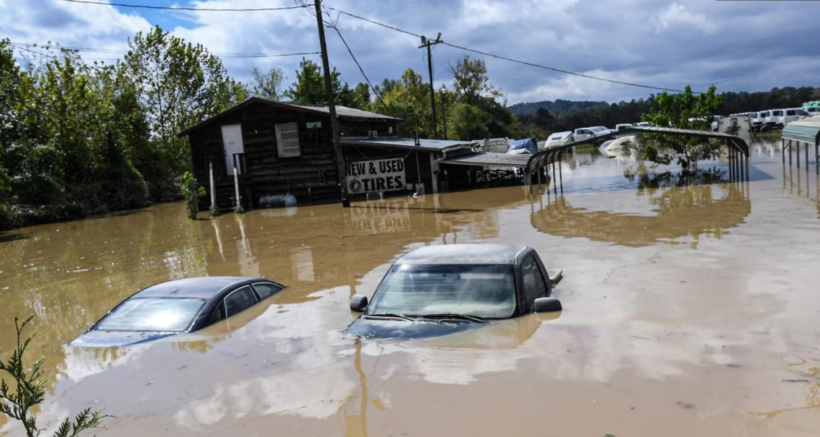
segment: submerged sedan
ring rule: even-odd
[[[495,320],[509,319],[536,312],[552,312],[562,310],[560,302],[551,296],[553,288],[561,279],[561,270],[556,270],[549,274],[535,250],[525,246],[490,244],[463,244],[422,247],[401,257],[392,266],[378,287],[370,303],[364,295],[355,295],[351,300],[351,310],[365,312],[348,327],[347,332],[363,338],[417,338],[443,335],[483,326]]]
[[[79,347],[116,347],[132,345],[199,330],[243,312],[276,294],[285,287],[281,284],[262,278],[228,277],[202,277],[167,281],[141,290],[119,304],[87,331],[68,345]]]

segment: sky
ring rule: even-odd
[[[719,91],[764,91],[783,86],[820,86],[820,46],[815,17],[820,17],[820,2],[680,0],[329,0],[323,2],[373,84],[399,76],[410,67],[428,79],[426,55],[418,38],[338,13],[344,11],[432,38],[441,31],[442,40],[455,45],[564,70],[626,82],[676,89],[691,85],[696,92],[715,84]],[[63,0],[0,0],[0,36],[18,44],[58,43],[63,46],[103,49],[81,53],[84,59],[113,63],[128,46],[128,39],[157,25],[188,41],[203,44],[213,53],[282,53],[319,52],[316,18],[303,9],[255,12],[220,12],[152,10],[70,3]],[[645,98],[657,91],[583,78],[473,54],[486,60],[491,83],[504,91],[508,103],[561,99],[618,101]],[[120,3],[201,8],[265,8],[295,5],[293,0],[115,0]],[[253,69],[282,68],[291,83],[301,57],[251,58],[222,58],[232,77],[247,82]],[[335,31],[326,31],[330,62],[352,86],[364,79]],[[466,53],[453,47],[438,45],[433,48],[434,80],[437,88],[453,81],[448,67]],[[320,62],[320,55],[307,55],[308,59]]]

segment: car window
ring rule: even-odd
[[[252,285],[259,296],[263,300],[277,293],[283,288],[273,284],[267,283],[257,283]]]
[[[513,269],[512,265],[397,265],[393,266],[378,287],[367,310],[367,314],[391,313],[423,316],[435,314],[451,313],[489,318],[509,318],[514,314],[516,306],[516,296]]]
[[[224,303],[220,303],[213,311],[211,315],[211,319],[210,323],[212,324],[220,321],[225,319],[225,310]]]
[[[236,290],[230,294],[224,299],[227,315],[227,317],[230,317],[241,312],[257,303],[257,300],[249,286],[245,286]]]
[[[206,301],[202,299],[186,298],[134,298],[125,301],[104,318],[95,329],[107,331],[148,331],[181,332],[187,329]]]
[[[522,263],[522,270],[523,290],[527,304],[527,308],[532,309],[535,299],[542,297],[547,297],[546,293],[547,289],[545,281],[538,265],[533,256],[529,254]]]

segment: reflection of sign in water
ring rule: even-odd
[[[407,208],[407,204],[403,202],[383,202],[370,203],[350,208],[351,220],[353,231],[358,233],[373,234],[391,232],[409,231],[411,228],[409,211]]]
[[[405,167],[403,158],[388,159],[356,162],[351,163],[346,166],[346,183],[350,193],[365,193],[370,192],[402,190],[406,189]]]

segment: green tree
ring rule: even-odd
[[[249,94],[244,85],[230,78],[220,59],[201,45],[188,43],[155,26],[155,28],[146,34],[139,32],[129,43],[130,49],[124,58],[123,74],[135,88],[146,114],[155,148],[159,159],[152,163],[152,167],[138,167],[152,185],[152,195],[162,198],[164,194],[156,191],[170,189],[167,183],[191,168],[190,151],[186,139],[176,137],[177,133],[246,99]]]
[[[36,416],[31,410],[45,399],[45,385],[44,374],[41,369],[46,357],[39,358],[27,369],[23,361],[24,355],[30,343],[37,335],[22,339],[22,332],[28,323],[33,319],[33,315],[20,324],[18,318],[14,318],[17,337],[17,345],[6,363],[0,361],[0,371],[5,371],[11,376],[16,388],[11,389],[4,378],[0,383],[0,412],[22,423],[28,437],[40,436],[42,429],[37,427]],[[54,435],[56,437],[75,437],[85,430],[101,427],[102,421],[104,417],[102,412],[85,409],[72,422],[69,417],[63,420]]]
[[[18,88],[20,80],[20,70],[14,59],[14,54],[8,39],[0,40],[0,217],[3,216],[11,195],[11,183],[4,157],[7,149],[11,147],[18,134],[15,112],[18,101]]]
[[[695,96],[690,86],[686,86],[684,93],[674,94],[663,92],[654,98],[659,108],[643,116],[643,121],[651,122],[660,127],[669,127],[696,130],[711,130],[711,119],[723,105],[724,97],[716,94],[716,86],[711,86],[707,92]],[[635,147],[641,159],[660,164],[669,164],[676,162],[684,171],[697,170],[698,161],[718,158],[723,144],[720,141],[660,134],[642,134],[637,139],[637,143],[625,148],[628,149]]]
[[[190,219],[195,220],[199,212],[199,208],[198,203],[200,198],[206,196],[206,191],[204,187],[200,186],[194,175],[189,172],[185,172],[182,177],[182,194],[184,199],[186,200],[188,215]]]
[[[289,89],[283,95],[296,104],[319,105],[327,105],[328,101],[322,68],[311,60],[303,58],[300,64],[300,69],[296,71],[296,79]],[[352,88],[346,83],[342,83],[339,72],[334,68],[331,73],[331,80],[336,105],[360,108],[366,108],[365,96],[362,92]],[[369,91],[366,96],[369,102]]]
[[[488,75],[486,65],[483,59],[471,59],[469,55],[465,55],[454,64],[449,67],[450,71],[453,76],[453,86],[460,102],[470,104],[480,104],[479,100],[483,98],[489,97],[493,99],[503,97],[502,93],[490,84]]]
[[[251,90],[251,94],[257,97],[274,101],[278,101],[282,99],[283,95],[283,83],[286,79],[282,68],[271,68],[267,73],[263,73],[255,66],[252,71],[252,80],[249,86]]]

